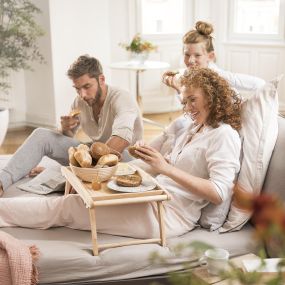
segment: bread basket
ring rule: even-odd
[[[77,167],[70,164],[70,167],[73,173],[83,181],[90,182],[91,182],[95,179],[98,179],[100,182],[105,181],[106,181],[112,177],[115,173],[117,169],[118,165],[113,166],[109,167],[97,168],[87,168]]]

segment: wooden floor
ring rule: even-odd
[[[8,131],[5,139],[0,149],[0,154],[13,154],[30,134],[33,130],[33,128],[28,127],[20,129]],[[181,112],[176,112],[172,113],[157,114],[147,115],[143,116],[147,118],[155,121],[166,126],[173,120],[181,114]],[[152,125],[148,124],[144,124],[144,141],[148,142],[162,132],[162,128]],[[85,140],[87,138],[83,134],[79,134],[79,139]]]

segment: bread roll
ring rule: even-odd
[[[128,149],[129,154],[134,157],[136,158],[140,158],[140,156],[136,153],[135,152],[136,148],[137,150],[136,146],[129,146]]]
[[[84,150],[88,152],[90,151],[90,150],[89,146],[85,144],[80,144],[75,148],[78,150]]]
[[[80,165],[81,167],[86,168],[90,168],[92,164],[92,158],[89,152],[84,149],[77,149],[77,150],[74,154],[74,156],[77,161]]]
[[[102,156],[110,153],[110,149],[106,144],[99,142],[95,142],[91,145],[90,149],[91,155],[95,160],[97,160]]]
[[[108,154],[101,156],[98,161],[96,165],[97,166],[113,166],[117,164],[119,160],[118,158],[119,157],[114,154]]]
[[[137,170],[134,174],[128,175],[122,175],[117,177],[116,180],[117,185],[125,187],[135,187],[139,186],[142,182],[142,178],[138,172]]]
[[[74,155],[76,151],[77,151],[75,147],[70,147],[68,150],[69,161],[71,165],[72,164],[74,166],[79,166],[79,164],[75,158]]]

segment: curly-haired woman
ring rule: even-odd
[[[226,81],[215,72],[207,68],[193,69],[181,79],[184,112],[191,117],[193,122],[183,132],[175,133],[173,147],[168,149],[164,156],[158,149],[138,142],[136,152],[144,163],[157,173],[156,180],[165,187],[172,197],[170,201],[164,204],[166,232],[168,237],[180,235],[193,229],[196,225],[200,217],[202,209],[210,203],[221,204],[231,196],[235,180],[240,167],[239,159],[241,144],[238,131],[241,125],[241,119],[240,115],[241,105],[240,100]],[[61,197],[27,198],[12,198],[0,199],[0,227],[9,226],[17,226],[39,228],[46,228],[54,226],[65,226],[80,229],[90,229],[88,214],[81,199],[78,195],[69,195]],[[158,218],[156,205],[151,202],[149,203],[102,207],[96,208],[97,228],[99,232],[142,238],[158,235]]]
[[[189,69],[193,68],[194,66],[199,67],[207,67],[217,72],[221,76],[228,81],[232,88],[236,89],[239,91],[245,90],[248,91],[253,91],[261,87],[265,84],[264,80],[257,77],[239,73],[234,73],[224,70],[220,68],[214,63],[215,59],[215,56],[212,33],[213,35],[214,30],[213,26],[209,23],[201,21],[198,21],[195,26],[195,28],[187,32],[183,37],[183,57],[186,68]],[[166,71],[163,76],[163,82],[167,85],[174,88],[179,92],[180,86],[179,79],[181,75],[174,73],[170,71]]]

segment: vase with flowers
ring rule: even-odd
[[[153,52],[157,50],[157,46],[146,40],[142,39],[141,35],[138,32],[133,38],[129,44],[121,43],[118,45],[124,48],[128,51],[130,52],[131,58],[134,62],[142,64],[148,57],[150,52]]]

